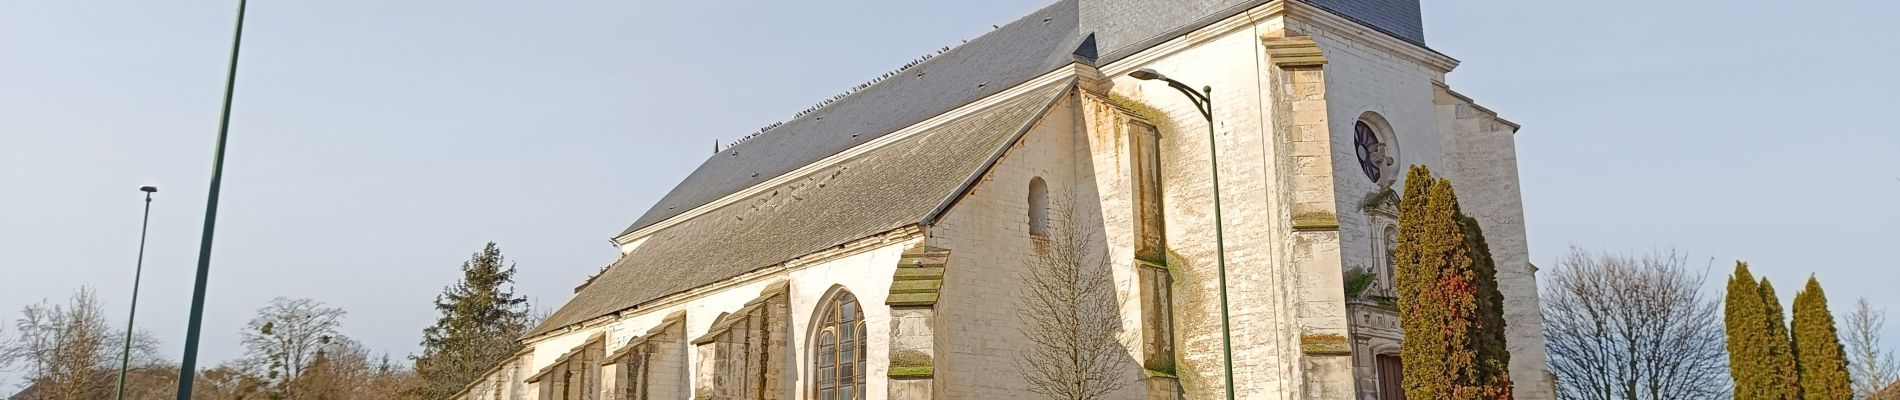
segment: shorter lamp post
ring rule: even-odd
[[[145,248],[147,228],[149,227],[149,218],[152,196],[158,189],[154,186],[144,186],[139,189],[145,193],[144,215],[142,219],[140,239],[131,298],[131,304],[125,336],[121,369],[119,373],[116,398],[122,400],[124,396],[131,348],[134,337],[134,324],[136,317],[136,307],[142,271],[143,255]]]
[[[1223,225],[1218,168],[1218,159],[1214,121],[1212,114],[1211,87],[1205,86],[1198,92],[1185,84],[1170,78],[1152,69],[1145,68],[1131,73],[1130,76],[1142,80],[1157,80],[1166,82],[1169,86],[1187,96],[1207,122],[1208,129],[1213,205],[1214,227],[1217,261],[1218,285],[1222,341],[1222,352],[1226,385],[1225,391],[1227,400],[1235,399],[1230,325],[1227,288]]]

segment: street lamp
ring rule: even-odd
[[[196,270],[193,295],[191,302],[187,333],[180,365],[180,377],[176,394],[178,400],[191,400],[195,369],[210,263],[225,151],[246,7],[246,0],[238,0],[237,13],[221,113],[221,119],[214,150],[213,169],[209,185],[206,209]]]
[[[145,248],[147,228],[149,227],[149,218],[152,195],[158,189],[154,186],[144,186],[139,189],[145,193],[144,215],[141,226],[141,235],[138,252],[131,298],[131,303],[125,337],[121,369],[119,373],[116,399],[123,400],[127,374],[129,367],[130,348],[134,337],[134,324],[136,317],[136,309],[138,294],[142,272],[143,255]]]
[[[1231,400],[1235,399],[1231,339],[1227,291],[1223,225],[1218,167],[1218,160],[1214,120],[1212,114],[1211,87],[1205,86],[1199,93],[1189,86],[1166,76],[1152,69],[1143,68],[1128,75],[1139,80],[1158,80],[1166,82],[1169,86],[1187,96],[1207,122],[1208,130],[1213,200],[1214,231],[1216,238],[1216,244],[1220,315],[1222,327],[1222,348],[1226,386],[1226,398]]]

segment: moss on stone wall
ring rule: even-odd
[[[1163,248],[1167,258],[1162,265],[1166,267],[1170,278],[1175,283],[1181,282],[1185,279],[1183,270],[1189,264],[1188,259],[1181,255],[1171,248]],[[1180,297],[1180,290],[1173,290],[1175,297]]]
[[[1134,99],[1114,93],[1110,93],[1107,100],[1112,104],[1126,110],[1156,127],[1164,133],[1174,131],[1174,126],[1166,113],[1155,107]]]
[[[1345,271],[1344,288],[1346,296],[1348,299],[1360,297],[1364,292],[1376,279],[1376,275],[1372,273],[1369,269],[1362,267],[1355,267]]]
[[[898,350],[890,354],[890,364],[892,368],[905,367],[921,367],[928,368],[933,367],[933,361],[931,356],[919,350]]]
[[[1333,213],[1325,211],[1307,211],[1294,214],[1292,218],[1292,226],[1294,230],[1313,230],[1336,229],[1339,227],[1338,217]]]
[[[1309,355],[1332,355],[1351,354],[1346,337],[1336,334],[1309,334],[1301,336],[1301,348],[1303,353]]]
[[[1380,190],[1368,195],[1366,199],[1362,204],[1362,207],[1369,210],[1379,208],[1398,197],[1397,192],[1388,187]]]

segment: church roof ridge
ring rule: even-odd
[[[840,93],[822,100],[809,107],[794,114],[791,119],[797,119],[824,109],[828,106],[851,95],[869,88],[884,80],[900,75],[912,68],[920,65],[936,56],[952,50],[952,47],[946,46],[932,53],[928,53],[878,77],[857,85]],[[785,121],[779,121],[767,125],[750,134],[727,144],[725,148],[730,148],[738,145],[751,138],[769,133],[771,130],[783,125]]]

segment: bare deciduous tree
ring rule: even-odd
[[[1078,232],[1061,217],[1054,217],[1058,221],[1050,221],[1056,228],[1046,236],[1034,238],[1035,256],[1024,271],[1023,305],[1018,312],[1023,322],[1022,333],[1032,342],[1032,348],[1021,355],[1030,392],[1049,399],[1076,400],[1100,399],[1125,386],[1129,379],[1116,361],[1126,353],[1119,338],[1121,318],[1114,281],[1104,257],[1090,250],[1088,236]],[[1066,202],[1059,202],[1054,207],[1066,215]]]
[[[262,371],[262,377],[284,395],[295,397],[290,383],[302,376],[321,349],[340,336],[337,331],[345,314],[341,308],[327,307],[315,300],[300,298],[295,299],[279,297],[274,299],[251,320],[242,335],[242,343],[246,350],[246,361],[251,369]]]
[[[1841,336],[1847,352],[1856,397],[1865,398],[1900,379],[1900,362],[1892,351],[1883,349],[1880,340],[1885,321],[1884,310],[1876,309],[1867,298],[1862,297],[1857,300],[1853,308],[1839,319],[1842,323]]]
[[[110,398],[115,384],[123,333],[117,332],[106,322],[101,305],[92,289],[81,287],[63,306],[45,301],[25,307],[15,325],[17,337],[0,346],[0,367],[19,367],[24,374],[22,398],[56,400]],[[136,367],[143,368],[157,363],[156,344],[148,335],[137,335],[131,348]]]
[[[1692,273],[1685,268],[1686,258],[1674,250],[1639,257],[1591,253],[1575,248],[1548,276],[1543,297],[1545,328],[1551,372],[1557,376],[1559,396],[1568,399],[1643,399],[1648,400],[1720,398],[1730,394],[1722,318],[1719,300],[1700,291],[1707,273]]]
[[[405,369],[391,363],[386,355],[378,359],[371,356],[370,351],[354,340],[346,337],[339,337],[320,349],[304,373],[290,384],[290,392],[296,393],[297,399],[318,400],[340,399],[359,400],[391,400],[399,398],[402,390],[414,386],[407,381],[414,375]]]
[[[197,374],[193,388],[193,399],[224,400],[251,399],[266,398],[269,391],[268,384],[250,370],[240,361],[222,363],[214,367],[202,370]]]

